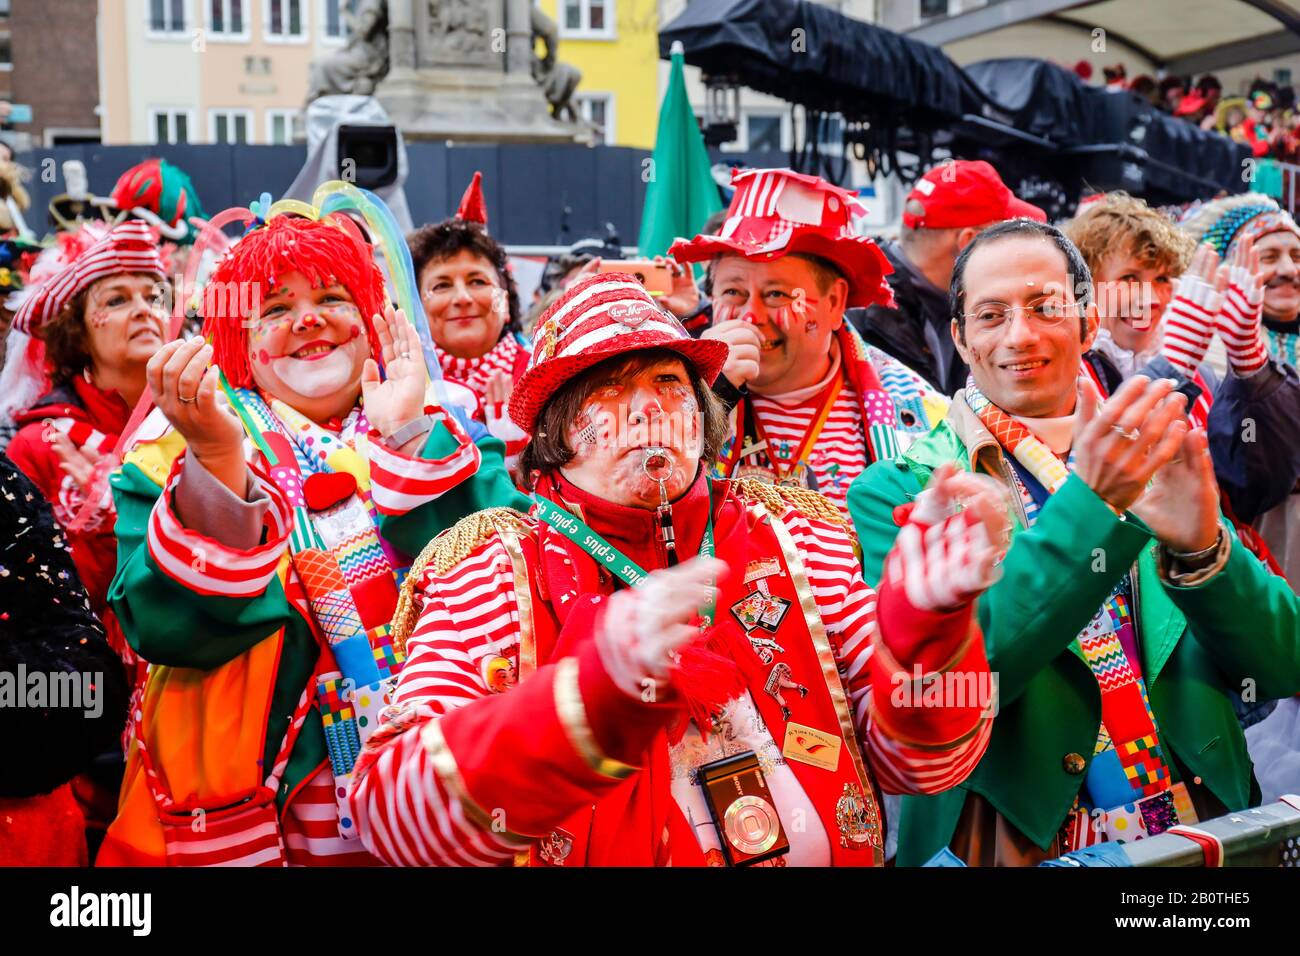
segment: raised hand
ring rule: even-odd
[[[1124,512],[1141,496],[1154,473],[1172,459],[1180,448],[1189,426],[1184,417],[1187,396],[1173,390],[1172,382],[1164,379],[1152,381],[1141,374],[1126,381],[1099,409],[1100,396],[1090,377],[1080,376],[1073,440],[1075,472],[1091,489],[1117,512]]]
[[[219,368],[209,364],[214,350],[199,335],[186,340],[176,340],[166,344],[151,358],[146,367],[146,376],[155,404],[186,441],[188,449],[210,473],[241,498],[246,492],[246,467],[242,448],[244,433],[240,421],[219,390]]]
[[[716,582],[727,570],[726,563],[718,559],[697,556],[675,567],[651,572],[639,588],[619,591],[610,598],[610,606],[604,617],[605,626],[597,636],[603,659],[618,685],[629,694],[640,693],[642,679],[663,680],[667,678],[678,650],[698,637],[701,631],[690,623],[716,593]]]
[[[668,268],[672,276],[672,289],[670,293],[659,298],[658,303],[680,319],[692,313],[699,306],[700,294],[695,282],[693,273],[689,266],[684,266],[665,256],[654,256],[653,262],[658,266]]]
[[[1198,428],[1186,432],[1183,436],[1178,455],[1155,472],[1150,485],[1130,510],[1154,532],[1162,544],[1175,552],[1190,553],[1205,550],[1213,545],[1217,538],[1219,521],[1219,493],[1205,431]]]
[[[973,599],[997,581],[999,565],[1009,543],[1011,527],[1006,496],[1000,485],[985,476],[962,472],[950,461],[937,468],[903,526],[886,561],[886,573],[892,585],[902,588],[910,604],[917,609],[939,611],[953,609]]]
[[[381,315],[375,315],[373,324],[379,339],[387,378],[381,381],[379,366],[373,358],[368,358],[364,365],[361,382],[366,418],[385,438],[422,414],[424,408],[427,373],[418,335],[401,309],[395,310],[390,303]]]
[[[1212,245],[1203,242],[1196,248],[1189,266],[1178,282],[1176,293],[1169,307],[1163,335],[1161,354],[1187,378],[1193,377],[1212,341],[1227,279],[1218,275],[1219,257]]]
[[[491,375],[486,384],[484,403],[484,420],[489,432],[507,444],[507,455],[516,453],[529,436],[515,425],[508,415],[508,406],[515,384],[512,375],[502,370],[498,370]]]
[[[1220,267],[1220,285],[1226,285],[1226,292],[1215,320],[1215,328],[1223,342],[1233,373],[1240,377],[1249,376],[1266,364],[1268,355],[1262,330],[1263,304],[1263,284],[1260,278],[1259,253],[1255,250],[1252,237],[1246,236],[1237,241],[1231,263]]]
[[[52,427],[47,431],[50,433],[49,444],[60,461],[60,468],[71,477],[74,483],[84,494],[87,490],[95,471],[95,467],[103,455],[88,446],[80,448],[63,432]]]
[[[725,314],[714,313],[715,324],[701,334],[701,339],[713,339],[726,342],[729,347],[728,357],[722,369],[722,375],[737,388],[741,388],[759,375],[762,336],[754,325],[731,315],[734,310],[727,310]]]

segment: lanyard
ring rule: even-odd
[[[810,424],[794,456],[786,460],[785,469],[777,457],[775,444],[766,437],[756,408],[751,409],[756,438],[765,441],[767,454],[778,481],[782,481],[796,469],[804,460],[817,440],[842,389],[844,378],[842,373],[837,375],[822,393],[820,410]]]
[[[532,496],[538,507],[537,517],[575,543],[579,548],[602,564],[612,573],[632,587],[640,587],[647,576],[646,571],[578,517],[535,491]],[[700,555],[710,557],[714,555],[714,538],[712,514],[712,489],[710,481],[707,524],[700,545]],[[716,610],[716,592],[705,607],[700,608],[700,615],[708,625],[712,625]]]

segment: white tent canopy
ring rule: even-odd
[[[1104,30],[1108,40],[1129,48],[1149,60],[1156,69],[1179,75],[1216,71],[1300,53],[1300,2],[1293,0],[1151,0],[991,0],[986,6],[931,21],[906,33],[911,38],[942,46],[978,38],[986,43],[999,33],[1031,23],[1048,24],[1078,32],[1079,49],[1086,52],[1096,29]]]

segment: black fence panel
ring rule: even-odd
[[[623,245],[636,244],[644,200],[648,150],[608,146],[508,145],[450,145],[443,143],[409,143],[406,197],[415,224],[437,221],[451,214],[476,170],[481,170],[492,235],[511,245],[566,245],[584,237],[605,234],[606,223],[612,223]],[[51,227],[46,210],[50,199],[67,191],[61,167],[66,160],[79,159],[85,164],[92,193],[106,196],[125,169],[156,155],[187,171],[209,216],[230,206],[245,206],[266,191],[277,199],[291,185],[305,161],[305,147],[253,145],[121,145],[78,144],[20,153],[17,161],[34,172],[28,186],[34,203],[27,214],[29,226],[40,235]],[[733,165],[785,166],[789,159],[783,152],[711,153],[715,161]]]

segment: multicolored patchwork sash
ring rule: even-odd
[[[294,507],[295,519],[289,553],[314,618],[338,667],[321,674],[316,690],[338,801],[341,837],[354,838],[356,833],[342,799],[361,746],[378,723],[378,711],[389,702],[404,657],[391,641],[390,623],[405,568],[377,532],[378,512],[370,496],[369,465],[356,446],[364,447],[369,426],[361,409],[354,408],[335,435],[276,398],[269,401],[251,389],[232,390],[244,427],[267,458],[272,478]]]
[[[1093,836],[1122,842],[1157,834],[1178,822],[1171,771],[1161,750],[1154,714],[1151,710],[1138,663],[1137,619],[1132,612],[1134,584],[1128,571],[1077,638],[1077,644],[1100,687],[1102,718],[1095,750],[1085,781],[1089,805],[1104,811],[1103,821],[1115,820],[1110,831],[1088,826]],[[968,405],[1019,467],[1012,470],[1031,525],[1048,496],[1056,492],[1068,479],[1071,468],[1023,425],[988,400],[970,377],[965,392]],[[1100,841],[1096,838],[1072,845],[1074,849]],[[1022,468],[1030,480],[1021,477]]]

